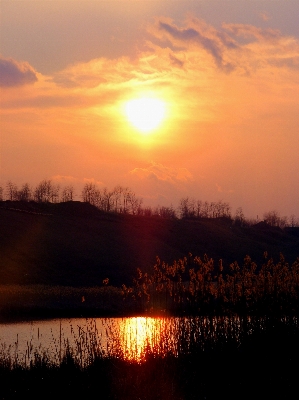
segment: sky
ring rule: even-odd
[[[143,205],[178,206],[180,198],[188,197],[204,201],[226,201],[232,206],[232,213],[241,206],[246,217],[254,218],[274,209],[282,216],[299,215],[299,171],[298,164],[299,142],[299,0],[293,0],[95,0],[0,0],[0,184],[3,188],[9,180],[18,185],[28,182],[33,186],[47,178],[63,187],[70,184],[76,187],[77,200],[86,181],[111,189],[117,185],[128,187],[143,199]],[[163,118],[154,129],[143,129],[137,126],[127,112],[128,104],[139,99],[150,99],[163,105]],[[145,126],[155,117],[150,114],[151,103],[147,103],[144,119]]]

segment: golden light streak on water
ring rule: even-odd
[[[166,321],[165,319],[145,317],[136,317],[132,318],[127,318],[119,321],[119,326],[120,344],[124,353],[124,358],[128,360],[141,361],[145,358],[147,352],[154,353],[161,353],[161,343],[164,338]]]

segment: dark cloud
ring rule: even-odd
[[[236,49],[240,47],[226,34],[227,33],[222,32],[217,32],[217,36],[225,47],[229,49]]]
[[[180,41],[185,42],[194,42],[200,45],[208,52],[212,55],[217,66],[227,72],[231,71],[234,68],[229,64],[225,63],[223,59],[222,47],[232,48],[236,47],[232,40],[229,40],[227,36],[219,33],[214,38],[206,36],[198,30],[192,28],[184,29],[179,29],[176,27],[165,22],[160,21],[159,26],[160,29],[168,33],[173,38]]]
[[[38,80],[35,72],[33,68],[26,62],[18,62],[12,59],[0,58],[0,87],[8,87],[21,86],[27,84],[32,84]]]
[[[281,38],[281,33],[277,30],[271,29],[269,28],[265,29],[259,28],[255,26],[247,24],[223,24],[223,28],[235,36],[241,36],[245,38],[254,38],[258,40],[263,40],[273,42],[275,42]]]
[[[270,58],[268,62],[270,63],[268,64],[278,67],[285,67],[298,70],[299,68],[299,56],[295,56],[293,57],[287,57],[275,59],[276,58]]]
[[[178,59],[178,58],[171,54],[169,54],[169,57],[173,65],[179,68],[183,68],[184,66],[184,62]]]
[[[164,22],[160,22],[159,25],[160,29],[164,30],[170,34],[175,38],[180,40],[185,41],[193,40],[198,38],[199,34],[196,30],[191,28],[187,29],[179,29],[169,24]]]

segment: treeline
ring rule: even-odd
[[[264,264],[259,266],[248,256],[244,257],[244,262],[241,266],[236,262],[230,264],[229,269],[225,273],[221,259],[216,267],[214,260],[205,255],[203,259],[190,255],[175,262],[171,265],[161,261],[158,257],[152,273],[145,273],[138,269],[132,287],[123,286],[123,295],[129,302],[134,301],[139,311],[155,312],[163,310],[172,314],[179,312],[188,314],[192,313],[204,315],[210,314],[217,315],[231,313],[250,315],[291,314],[298,313],[299,287],[299,257],[290,265],[281,253],[277,263],[264,252]]]
[[[60,202],[73,201],[75,194],[75,190],[72,185],[68,185],[62,188],[58,184],[54,184],[51,180],[43,180],[35,187],[33,187],[27,183],[25,183],[20,187],[11,181],[7,182],[5,189],[0,186],[0,201],[6,200],[15,201],[26,201],[24,202],[35,201],[40,203],[43,202],[47,202],[56,203]]]
[[[211,202],[199,200],[187,196],[180,199],[177,209],[172,206],[159,206],[152,207],[143,205],[143,199],[139,197],[129,188],[118,185],[111,190],[106,187],[102,188],[91,182],[85,184],[79,196],[83,202],[87,202],[106,212],[129,214],[150,217],[190,219],[215,218],[223,218],[231,220],[235,225],[242,226],[249,226],[260,222],[258,218],[254,219],[246,218],[241,207],[236,208],[235,215],[232,215],[231,207],[228,203],[221,200],[216,202]],[[35,188],[26,183],[19,187],[9,180],[4,188],[0,186],[0,201],[8,200],[13,201],[34,201],[39,203],[48,202],[55,203],[73,201],[76,196],[74,185],[67,185],[62,187],[54,183],[50,180],[42,180]],[[268,225],[283,228],[288,226],[293,227],[299,227],[299,219],[294,215],[288,216],[280,216],[279,211],[274,210],[263,213],[263,219]]]

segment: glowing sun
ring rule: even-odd
[[[144,133],[148,133],[156,128],[160,125],[164,118],[165,114],[165,103],[161,100],[154,98],[140,98],[131,100],[126,103],[125,111],[128,119],[133,126],[139,130]]]

